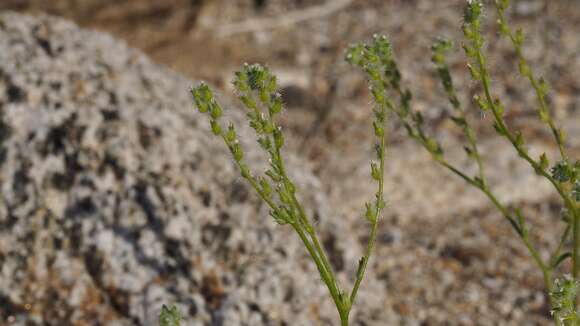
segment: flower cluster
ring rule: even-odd
[[[552,301],[552,306],[551,315],[557,316],[558,320],[562,326],[576,326],[580,324],[580,320],[578,317],[576,310],[576,297],[578,293],[578,281],[568,276],[555,280],[555,289],[549,294]]]
[[[348,325],[348,318],[367,265],[376,237],[380,212],[385,206],[383,195],[384,158],[386,145],[384,127],[386,116],[384,104],[376,106],[373,124],[375,134],[379,140],[376,148],[379,163],[371,163],[371,177],[380,185],[374,205],[367,203],[366,217],[371,224],[371,232],[366,252],[359,262],[353,291],[347,292],[342,290],[337,281],[335,274],[313,226],[296,196],[296,187],[287,174],[283,157],[281,151],[285,141],[282,129],[275,121],[276,115],[282,111],[282,98],[277,89],[277,79],[268,68],[257,64],[251,65],[246,64],[240,71],[236,72],[233,82],[238,97],[246,108],[250,127],[255,131],[258,144],[269,156],[269,166],[263,175],[256,176],[244,161],[244,153],[239,141],[235,126],[231,123],[224,129],[221,122],[222,108],[216,100],[213,93],[206,83],[202,83],[191,90],[196,106],[200,112],[208,115],[212,133],[221,138],[229,149],[242,175],[250,184],[270,209],[270,215],[278,224],[291,226],[299,236],[317,267],[321,278],[328,288],[338,311],[342,325]],[[375,56],[373,60],[387,57],[390,49],[384,45],[376,49],[380,56]],[[397,73],[393,69],[392,76]]]
[[[282,110],[282,99],[277,89],[277,80],[268,68],[260,65],[245,65],[236,74],[233,83],[239,99],[246,108],[250,127],[255,131],[258,144],[269,156],[269,167],[262,175],[254,175],[244,160],[244,153],[234,125],[230,122],[225,128],[221,121],[223,110],[208,85],[202,83],[191,90],[198,111],[207,115],[212,133],[224,141],[242,175],[250,184],[270,209],[270,214],[277,223],[291,226],[300,238],[318,269],[321,278],[327,287],[338,311],[343,326],[348,325],[349,315],[365,273],[374,246],[381,214],[385,206],[384,183],[386,144],[385,126],[388,113],[392,113],[402,123],[408,135],[430,153],[434,161],[482,192],[509,223],[542,273],[546,289],[550,296],[556,325],[578,325],[576,308],[580,263],[580,161],[569,158],[566,148],[564,131],[556,127],[548,104],[549,86],[544,79],[535,75],[522,50],[526,37],[521,29],[513,31],[506,18],[510,0],[494,0],[500,32],[513,44],[520,75],[529,82],[535,93],[539,120],[549,128],[559,149],[559,157],[552,166],[545,152],[537,158],[530,156],[523,133],[510,129],[505,119],[505,108],[499,98],[492,93],[492,82],[484,49],[485,41],[481,31],[484,12],[484,0],[467,0],[462,28],[465,39],[462,46],[467,58],[467,67],[473,80],[481,86],[481,92],[473,98],[479,109],[490,113],[496,133],[509,142],[517,155],[541,177],[550,182],[563,201],[562,216],[564,230],[559,236],[559,243],[548,259],[542,256],[530,236],[527,220],[521,210],[502,203],[488,183],[483,158],[479,151],[475,129],[471,127],[464,107],[457,94],[445,55],[455,48],[451,41],[442,38],[433,43],[431,59],[451,108],[451,121],[462,131],[466,141],[465,148],[471,163],[478,166],[477,175],[471,175],[460,167],[449,162],[439,142],[425,131],[425,122],[421,113],[412,109],[412,92],[403,86],[403,79],[390,43],[385,36],[375,36],[371,42],[352,45],[347,51],[346,60],[361,69],[367,77],[373,104],[373,123],[376,157],[370,164],[370,174],[378,188],[373,202],[366,202],[364,215],[370,226],[370,235],[364,255],[359,261],[353,288],[350,292],[343,290],[338,284],[335,274],[311,222],[297,198],[295,185],[287,175],[282,151],[285,141],[281,128],[274,119]],[[554,273],[564,260],[571,260],[572,276],[554,281]],[[162,314],[167,321],[165,325],[177,325],[169,322],[178,311],[164,307]]]
[[[537,78],[523,53],[522,49],[525,39],[523,31],[519,30],[513,32],[505,17],[509,4],[509,0],[496,0],[495,5],[498,16],[498,24],[503,35],[510,39],[519,62],[519,73],[529,81],[536,94],[538,116],[550,129],[558,146],[561,158],[551,169],[550,162],[545,152],[536,159],[530,155],[523,134],[508,127],[505,118],[505,108],[500,99],[492,94],[491,88],[492,79],[488,71],[488,64],[484,50],[485,41],[481,31],[484,8],[482,0],[468,0],[464,13],[463,32],[465,39],[462,45],[468,60],[467,68],[473,80],[481,85],[482,93],[473,97],[480,110],[491,113],[494,130],[511,144],[518,156],[530,165],[533,171],[550,182],[563,201],[563,220],[565,227],[560,237],[559,245],[553,250],[549,260],[544,260],[529,235],[527,220],[519,208],[512,208],[501,202],[488,183],[484,167],[484,160],[478,149],[475,130],[471,127],[455,89],[452,76],[446,61],[446,54],[453,49],[453,43],[444,39],[438,39],[432,46],[432,61],[452,109],[451,121],[462,130],[467,142],[465,149],[469,157],[478,167],[478,175],[472,176],[447,160],[441,147],[435,139],[426,135],[422,116],[411,107],[412,94],[401,85],[402,78],[389,43],[384,37],[375,37],[371,44],[357,44],[351,47],[347,56],[348,61],[362,69],[368,77],[371,93],[378,108],[382,105],[395,114],[407,130],[408,135],[428,151],[436,162],[481,191],[499,211],[509,223],[520,238],[536,264],[542,272],[547,291],[551,292],[554,285],[552,274],[561,262],[567,259],[572,260],[572,280],[577,281],[579,277],[580,255],[580,209],[577,204],[580,197],[579,164],[574,162],[567,156],[563,131],[557,128],[551,116],[547,99],[549,87],[543,78]],[[572,249],[568,249],[569,237],[572,237]],[[393,97],[398,97],[400,102],[392,101]],[[558,325],[560,316],[556,316],[555,320]]]

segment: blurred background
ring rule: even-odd
[[[278,76],[287,110],[281,123],[288,132],[289,151],[304,159],[328,197],[329,205],[334,208],[361,248],[366,241],[367,226],[358,222],[362,203],[372,197],[375,187],[368,181],[368,159],[371,154],[370,101],[364,76],[343,61],[344,49],[352,42],[368,40],[374,33],[387,35],[392,42],[403,74],[403,81],[414,92],[414,108],[423,112],[429,132],[436,134],[459,164],[471,168],[463,156],[461,132],[449,122],[450,110],[430,60],[430,46],[437,36],[446,36],[455,42],[455,52],[448,57],[457,88],[482,141],[482,150],[489,165],[490,178],[507,203],[527,206],[527,212],[537,224],[535,235],[542,245],[551,246],[557,240],[546,236],[560,229],[555,223],[561,207],[550,188],[535,185],[538,181],[526,165],[522,166],[506,143],[496,139],[488,118],[477,110],[470,99],[481,90],[470,80],[461,48],[461,27],[465,0],[87,0],[0,0],[0,11],[12,11],[33,15],[46,14],[66,18],[85,28],[108,33],[147,54],[154,61],[188,77],[193,81],[204,80],[214,85],[221,96],[234,102],[230,80],[240,64],[257,62],[269,65]],[[378,295],[368,300],[384,301],[387,313],[401,317],[389,322],[407,325],[549,325],[549,306],[544,296],[539,273],[530,262],[524,249],[497,214],[481,196],[435,166],[421,148],[406,138],[404,128],[391,121],[388,188],[389,207],[382,230],[372,277],[387,295],[388,300]],[[578,158],[580,151],[580,8],[578,0],[512,0],[509,19],[515,27],[523,27],[528,37],[524,50],[537,72],[548,80],[552,89],[549,101],[557,122],[569,133],[570,152]],[[536,118],[534,96],[528,84],[518,76],[516,59],[509,43],[499,37],[494,11],[485,13],[486,46],[495,93],[501,97],[508,111],[507,120],[512,127],[522,131],[533,147],[553,153],[556,148],[548,131]],[[356,258],[337,238],[345,236],[330,228],[323,232],[329,248],[337,251],[339,266],[345,256],[353,266]],[[389,325],[379,308],[361,313],[361,325]]]
[[[439,121],[446,105],[430,62],[429,46],[437,36],[446,36],[456,41],[457,55],[450,57],[460,90],[470,92],[475,91],[467,79],[465,65],[460,46],[463,0],[244,0],[114,0],[1,0],[0,9],[35,14],[45,13],[70,19],[81,26],[109,33],[144,51],[154,60],[194,79],[208,81],[230,94],[229,82],[235,70],[244,62],[258,62],[267,64],[273,68],[281,80],[285,102],[291,111],[285,125],[305,139],[314,134],[336,140],[336,130],[344,131],[343,122],[358,118],[364,121],[368,117],[352,106],[365,105],[368,98],[364,79],[344,63],[343,54],[348,43],[369,39],[374,33],[387,35],[392,41],[406,80],[413,86],[418,109],[426,111],[426,116]],[[574,94],[577,89],[576,77],[579,10],[575,0],[513,0],[512,20],[516,26],[525,28],[530,38],[527,53],[533,63],[538,64],[541,72],[546,72],[556,92],[557,110],[562,118],[578,104]],[[497,39],[497,30],[490,13],[486,30],[491,39],[487,45],[492,57],[492,69],[496,77],[507,84],[509,93],[527,91],[526,87],[518,87],[513,57],[508,44]],[[320,151],[314,141],[298,147],[309,157]],[[523,104],[515,103],[515,115]],[[336,118],[338,123],[325,123]]]

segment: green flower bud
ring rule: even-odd
[[[467,24],[471,24],[477,22],[481,15],[483,10],[483,6],[480,0],[468,0],[464,15],[464,20]]]
[[[376,163],[374,162],[372,162],[371,165],[371,175],[373,179],[379,181],[381,178],[381,173],[380,169]]]
[[[290,180],[286,179],[284,181],[284,185],[289,194],[295,194],[296,190],[295,186]]]
[[[240,98],[240,99],[246,108],[253,110],[257,109],[257,105],[255,101],[252,96],[246,95],[242,95],[238,97]]]
[[[258,142],[263,149],[267,151],[270,151],[272,146],[271,146],[272,144],[270,138],[267,136],[263,136],[265,137],[260,137],[258,140]]]
[[[272,121],[268,120],[263,120],[262,123],[263,128],[264,132],[268,134],[272,134],[274,132],[275,128],[275,126]]]
[[[243,178],[247,179],[251,179],[252,178],[252,174],[249,168],[246,164],[240,163],[239,168],[240,166],[240,172]]]
[[[230,149],[235,161],[240,162],[243,158],[243,151],[239,142],[234,142],[236,143],[232,144]]]
[[[472,79],[476,80],[481,80],[482,78],[481,71],[480,73],[479,69],[470,64],[467,64],[467,66],[471,75]]]
[[[273,180],[272,181],[276,182],[280,182],[281,180],[281,179],[280,175],[271,170],[268,170],[264,173]]]
[[[272,116],[282,111],[282,98],[280,94],[278,93],[276,93],[273,97],[273,98],[269,107],[269,114]]]
[[[293,222],[292,214],[291,213],[286,207],[283,206],[279,208],[270,212],[270,214],[277,223],[281,225],[287,224]]]
[[[278,127],[274,132],[274,136],[275,144],[276,148],[280,148],[283,146],[284,142],[284,137],[282,132],[281,131],[281,127]]]
[[[383,137],[384,135],[384,129],[382,125],[377,121],[373,121],[373,125],[375,134],[377,137]]]
[[[514,37],[516,45],[520,46],[523,45],[524,41],[525,41],[525,37],[522,29],[520,28],[521,29],[517,29],[517,30]]]
[[[375,101],[378,105],[383,105],[384,101],[385,103],[384,87],[382,87],[381,83],[378,83],[378,84],[370,88],[372,95]]]
[[[376,82],[378,82],[381,80],[381,76],[379,71],[375,66],[371,65],[367,65],[365,68],[365,72],[367,73],[370,79]]]
[[[540,167],[542,171],[545,171],[547,169],[549,165],[549,161],[546,154],[547,153],[543,153],[540,157]]]
[[[259,93],[260,97],[260,101],[267,104],[270,102],[270,98],[271,98],[270,94],[266,88],[262,88]]]
[[[290,194],[284,188],[279,185],[277,189],[278,194],[281,202],[285,204],[292,204],[292,198]]]
[[[520,60],[518,67],[519,67],[519,71],[522,76],[526,77],[530,76],[531,71],[529,65],[524,60]]]
[[[375,221],[375,216],[374,211],[371,204],[367,202],[368,203],[365,203],[366,210],[365,212],[365,216],[369,222],[374,223]]]
[[[213,100],[210,104],[211,110],[210,114],[213,119],[219,119],[222,115],[222,110],[220,106],[214,101]]]
[[[270,197],[272,193],[272,188],[268,181],[265,178],[261,177],[260,176],[259,182],[263,196]]]
[[[379,198],[379,194],[377,192],[376,198],[377,196],[377,206],[379,210],[382,210],[385,206],[386,208],[386,202],[381,198],[383,197]]]
[[[218,121],[213,119],[209,121],[211,122],[210,123],[211,129],[215,136],[216,135],[221,135],[222,129]]]

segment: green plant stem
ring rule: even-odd
[[[337,282],[336,277],[328,258],[325,251],[322,246],[315,230],[312,226],[310,222],[307,218],[304,210],[297,200],[294,194],[292,194],[292,200],[294,204],[298,209],[299,214],[303,223],[306,223],[306,233],[311,239],[314,246],[314,251],[318,254],[321,264],[324,268],[328,276],[329,284],[327,284],[332,295],[335,300],[335,303],[340,303],[340,290]],[[340,307],[337,304],[338,311],[342,310],[342,303]]]
[[[496,11],[499,18],[498,22],[503,34],[507,36],[513,45],[516,55],[519,61],[520,72],[524,77],[528,79],[534,90],[539,104],[538,112],[542,121],[548,125],[557,143],[562,161],[567,159],[567,155],[565,149],[564,138],[562,134],[555,125],[545,98],[547,90],[543,81],[539,81],[536,77],[522,51],[523,33],[519,30],[516,36],[511,28],[505,16],[505,11],[507,7],[507,2],[501,3],[496,0]],[[572,219],[572,234],[573,240],[572,265],[572,275],[574,279],[578,280],[580,264],[580,213],[578,207],[556,180],[550,176],[547,172],[542,169],[537,168],[541,166],[532,159],[516,145],[512,134],[506,132],[506,136],[517,149],[519,154],[531,164],[533,168],[550,181],[563,199],[566,207],[570,212]],[[554,257],[556,260],[567,236],[569,231],[569,226],[568,226]],[[498,116],[492,102],[490,102],[493,112],[498,125],[506,127]],[[489,93],[488,89],[486,95],[489,101]],[[484,70],[485,69],[481,64],[478,55],[478,61]],[[483,83],[487,80],[482,79]],[[478,48],[479,56],[481,54]],[[485,70],[481,71],[485,74]]]
[[[486,99],[490,107],[497,127],[513,146],[519,155],[521,157],[531,165],[534,170],[549,181],[554,187],[564,201],[566,206],[572,214],[573,220],[573,252],[572,257],[573,267],[572,276],[578,280],[579,264],[580,233],[580,219],[576,210],[576,206],[572,200],[557,181],[546,171],[542,168],[540,164],[530,157],[528,153],[518,143],[511,131],[506,127],[505,122],[500,112],[491,95],[490,88],[489,75],[486,68],[482,52],[480,47],[476,45],[476,55],[477,63],[481,73],[481,81]]]
[[[341,313],[341,326],[348,326],[349,324],[349,318],[348,314],[344,315],[344,318],[342,314]]]
[[[307,248],[319,271],[324,282],[327,286],[342,320],[342,314],[344,309],[336,277],[325,252],[321,245],[315,230],[307,217],[304,209],[297,199],[294,191],[288,191],[291,195],[292,204],[298,212],[299,217],[299,221],[292,225]],[[281,174],[286,176],[285,166],[284,162],[281,158],[280,148],[276,147],[276,154],[280,160],[280,164]],[[292,182],[285,176],[284,184],[285,186]],[[310,237],[312,244],[309,240],[308,237]]]
[[[537,266],[539,267],[542,273],[543,279],[547,293],[552,293],[553,289],[552,266],[545,263],[540,256],[538,252],[531,243],[528,236],[527,231],[519,229],[517,233],[523,241],[526,248],[532,257]],[[481,190],[501,213],[505,218],[509,220],[512,225],[516,225],[514,220],[510,215],[507,209],[487,187],[476,182],[470,177],[466,175],[448,163],[444,161],[440,164],[459,176],[470,184]],[[563,238],[555,252],[553,257],[557,257],[558,254],[562,247],[566,237],[567,231],[565,231]],[[560,325],[559,318],[554,318],[556,325]],[[551,304],[553,298],[549,297]]]
[[[305,216],[304,210],[298,202],[293,193],[293,203],[297,206],[301,220],[290,224],[299,236],[306,248],[312,259],[315,263],[323,281],[326,285],[340,314],[342,319],[342,302],[337,285],[336,278],[329,264],[325,254],[312,227]],[[255,178],[252,175],[244,177],[256,191],[262,200],[267,203],[271,209],[276,209],[277,207],[273,200],[262,192]],[[228,146],[231,146],[231,142],[223,135],[221,137]],[[242,162],[236,160],[236,164],[240,170],[243,170]],[[310,231],[305,230],[302,223],[306,222]],[[313,245],[308,238],[308,234],[313,239],[314,245]],[[280,155],[279,149],[276,154]]]
[[[468,137],[469,142],[473,149],[479,169],[479,175],[481,179],[481,184],[455,167],[444,160],[436,160],[443,166],[461,178],[468,183],[482,191],[507,220],[514,226],[518,225],[514,219],[510,216],[509,212],[505,206],[501,204],[495,196],[489,189],[487,185],[485,173],[483,168],[483,164],[476,145],[476,141],[474,137],[469,136],[466,130],[469,126],[465,125],[464,132]],[[541,269],[546,289],[549,293],[553,290],[552,269],[551,265],[547,265],[541,258],[538,252],[530,242],[527,233],[522,230],[524,226],[520,225],[516,230],[522,240],[537,266]],[[557,257],[564,243],[568,231],[565,231],[564,235],[553,257]],[[487,87],[486,94],[489,94],[489,88]],[[465,119],[464,113],[461,117]],[[559,325],[559,322],[556,317],[557,324]]]
[[[332,275],[334,274],[332,267],[324,249],[322,247],[316,232],[306,215],[304,209],[297,199],[294,193],[292,193],[292,199],[293,203],[297,208],[302,221],[306,227],[306,231],[311,238],[316,250],[319,254],[322,262],[326,270]],[[336,280],[333,276],[333,280],[335,284],[335,287],[337,287]]]
[[[462,172],[449,163],[444,159],[431,152],[423,138],[419,137],[413,137],[418,141],[432,154],[437,162],[461,178],[468,183],[482,191],[516,230],[534,261],[540,269],[542,273],[545,286],[548,293],[552,292],[553,287],[552,270],[551,265],[547,265],[541,258],[538,252],[531,243],[524,225],[519,224],[510,214],[507,208],[502,204],[498,200],[488,187],[483,162],[479,153],[475,136],[469,130],[465,115],[458,102],[451,100],[454,96],[450,85],[448,95],[454,107],[464,121],[463,132],[467,136],[468,141],[472,148],[474,157],[478,166],[480,182]],[[532,159],[516,144],[516,140],[508,130],[498,113],[493,102],[489,88],[489,77],[485,69],[484,60],[479,47],[476,47],[477,51],[477,61],[482,73],[482,82],[486,98],[490,104],[495,118],[500,127],[517,150],[520,155],[526,159],[538,171],[539,165]],[[566,197],[559,184],[548,174],[542,170],[543,176],[549,179],[559,192],[561,196]],[[409,123],[404,120],[404,115],[392,105],[391,109],[396,112],[406,126],[410,127]],[[404,93],[398,86],[394,89],[400,97]],[[562,244],[560,244],[554,255],[556,256],[561,249]],[[555,318],[556,324],[560,324],[558,318]]]
[[[550,114],[550,111],[545,98],[545,92],[542,88],[538,80],[531,69],[529,69],[529,64],[523,53],[520,41],[518,41],[505,16],[505,9],[496,2],[496,11],[498,15],[500,27],[502,28],[503,32],[510,40],[514,48],[517,57],[520,63],[520,66],[528,68],[526,71],[522,72],[522,75],[528,79],[534,90],[536,95],[536,98],[540,106],[539,110],[542,120],[546,122],[551,130],[558,146],[561,158],[565,160],[567,156],[563,139],[554,122]]]
[[[281,150],[284,144],[284,137],[273,117],[282,110],[281,97],[277,90],[276,77],[270,73],[269,69],[259,65],[246,65],[242,70],[237,72],[234,82],[240,99],[249,110],[250,125],[256,132],[258,143],[269,155],[270,168],[264,173],[269,179],[260,176],[256,177],[243,160],[244,152],[239,142],[234,125],[230,123],[226,130],[220,123],[223,110],[214,97],[210,88],[204,82],[191,90],[199,112],[208,114],[212,133],[222,139],[229,149],[240,172],[271,210],[270,214],[279,225],[289,224],[297,234],[317,268],[321,279],[327,287],[339,314],[342,325],[348,325],[352,303],[348,294],[342,291],[333,268],[314,227],[296,196],[296,187],[287,174]],[[377,136],[382,136],[379,154],[381,161],[379,187],[374,215],[370,214],[370,203],[367,207],[367,218],[372,221],[370,241],[364,259],[365,264],[357,273],[356,288],[352,297],[355,297],[376,238],[378,216],[384,206],[383,195],[384,155],[385,150],[384,123],[385,110],[383,106],[381,111],[375,109],[375,120],[373,124]],[[371,174],[374,180],[379,180],[376,164],[371,162]],[[262,111],[268,111],[266,116]],[[273,188],[271,182],[276,183]]]
[[[371,228],[370,238],[368,242],[365,254],[363,258],[363,263],[362,267],[363,275],[356,278],[355,283],[351,292],[350,298],[351,304],[355,300],[365,272],[368,264],[369,258],[372,252],[376,238],[378,227],[378,223],[374,223]]]
[[[559,258],[561,251],[566,243],[569,233],[570,235],[571,225],[568,223],[566,226],[565,230],[561,238],[557,248],[551,257],[550,261],[550,265],[553,266],[555,265],[557,259]]]
[[[515,220],[510,215],[509,211],[504,205],[500,203],[496,196],[486,187],[478,183],[470,177],[466,175],[445,161],[440,164],[459,176],[463,179],[483,192],[493,204],[512,225],[517,225]],[[527,232],[523,232],[524,230],[520,229],[516,229],[517,233],[524,242],[525,245],[529,252],[540,269],[542,269],[543,274],[550,271],[550,266],[546,265],[535,248],[531,244],[527,235]],[[522,228],[526,226],[518,226]],[[550,289],[552,286],[550,283]]]
[[[334,277],[331,272],[327,271],[317,251],[308,238],[305,232],[300,225],[296,224],[292,224],[292,226],[297,233],[307,249],[307,250],[314,261],[319,271],[323,281],[327,286],[335,304],[338,308],[341,301],[338,291],[334,285],[335,284]]]
[[[481,190],[509,222],[515,227],[516,223],[514,219],[510,215],[507,209],[484,184],[480,184],[444,160],[439,163],[448,169],[470,184]],[[522,233],[521,229],[516,229],[517,233],[523,241],[526,248],[532,257],[535,263],[541,270],[545,287],[548,294],[553,291],[552,265],[546,264],[541,258],[537,250],[533,246],[529,240],[527,232]],[[562,238],[558,247],[552,257],[557,257],[564,243],[568,233],[569,225]],[[561,324],[558,316],[554,316],[555,325],[560,326]],[[553,300],[550,295],[549,297],[551,306]]]
[[[376,218],[374,222],[372,222],[371,229],[370,238],[369,238],[365,254],[362,259],[363,259],[361,268],[361,272],[357,274],[356,280],[350,295],[350,304],[354,303],[360,286],[364,276],[368,263],[370,257],[373,249],[376,238],[378,227],[378,221],[380,213],[381,207],[380,201],[382,201],[384,189],[384,177],[385,162],[384,155],[381,155],[380,162],[380,171],[381,177],[379,181],[379,189],[377,194],[376,209],[375,214]],[[384,151],[386,144],[385,136],[382,136],[380,143],[381,150],[384,154]]]

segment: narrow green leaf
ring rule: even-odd
[[[365,203],[366,210],[365,215],[368,221],[372,223],[374,223],[375,219],[374,211],[371,204],[367,202],[368,203]]]
[[[568,258],[571,258],[572,256],[573,255],[569,252],[565,252],[567,253],[563,253],[555,259],[554,260],[552,264],[552,268],[555,268],[561,263]]]

